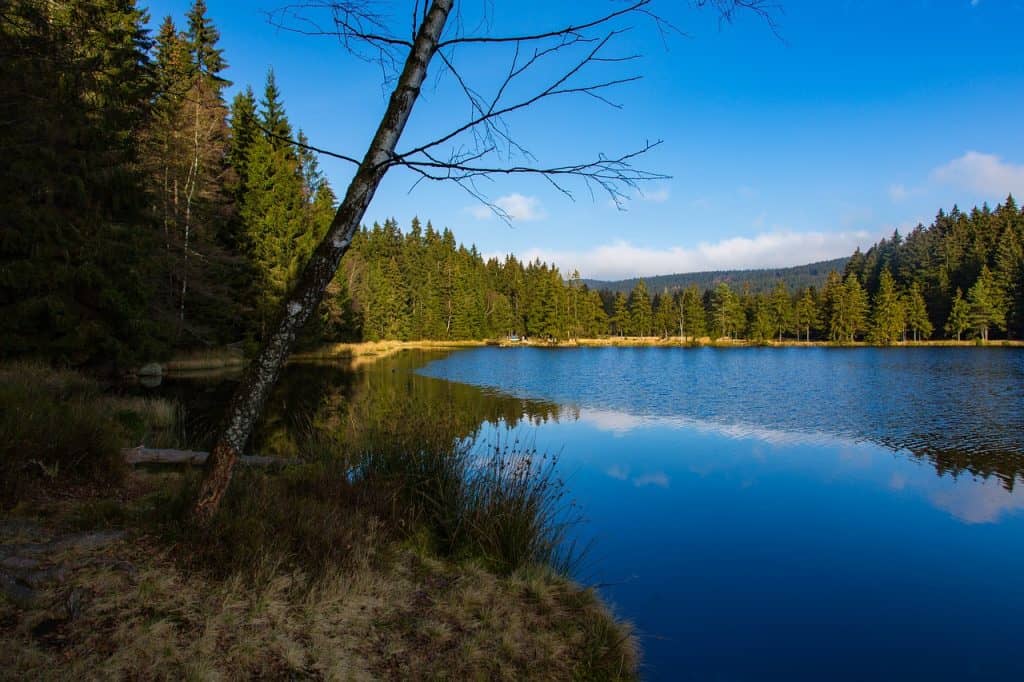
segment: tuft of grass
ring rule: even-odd
[[[127,470],[121,454],[122,447],[136,444],[149,435],[172,432],[176,416],[175,408],[166,401],[118,398],[105,395],[97,382],[76,372],[56,369],[37,363],[15,363],[0,366],[0,507],[9,507],[36,491],[60,485],[112,485],[122,481]]]
[[[0,368],[0,503],[6,506],[14,503],[38,487],[56,483],[82,483],[111,484],[122,480],[126,470],[121,454],[121,425],[100,402],[98,386],[79,375],[65,371],[54,371],[37,364],[15,364]]]

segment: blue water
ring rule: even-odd
[[[1024,385],[1024,353],[1010,349],[512,349],[484,348],[450,354],[418,370],[421,375],[487,388],[492,394],[549,401],[565,406],[559,417],[516,428],[518,436],[560,456],[560,469],[587,519],[573,531],[592,544],[578,578],[597,585],[619,615],[634,623],[644,651],[644,676],[649,679],[739,680],[770,679],[1024,679]],[[485,427],[484,438],[503,438],[500,423]]]

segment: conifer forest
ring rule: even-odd
[[[2,166],[0,314],[5,321],[0,349],[6,358],[39,353],[73,364],[123,364],[188,349],[242,342],[255,345],[333,216],[337,199],[297,121],[290,120],[273,71],[226,102],[224,72],[229,58],[218,45],[219,31],[200,0],[181,21],[167,16],[152,37],[146,29],[144,13],[132,3],[108,2],[52,4],[14,1],[0,21],[6,52],[0,71],[4,93],[0,139],[7,163]],[[315,320],[305,330],[303,344],[345,340],[490,339],[512,335],[553,340],[607,336],[668,336],[887,343],[911,339],[1019,338],[1024,329],[1024,216],[1011,195],[1001,205],[939,211],[933,223],[884,240],[850,257],[843,272],[832,272],[819,285],[793,291],[780,279],[770,291],[754,293],[740,277],[701,291],[694,286],[653,291],[639,280],[628,293],[589,289],[578,276],[544,262],[482,256],[475,247],[460,244],[452,231],[417,219],[405,227],[394,221],[364,227],[351,246]]]

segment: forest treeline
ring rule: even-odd
[[[151,37],[145,12],[126,0],[85,0],[58,3],[39,0],[11,0],[0,14],[0,91],[0,147],[5,161],[0,167],[0,319],[0,357],[39,355],[66,363],[119,365],[166,355],[174,349],[217,346],[258,337],[334,214],[335,198],[303,136],[289,121],[273,73],[269,72],[260,97],[247,87],[226,104],[225,56],[218,46],[219,34],[202,0],[195,1],[180,27],[168,16]]]
[[[258,93],[243,87],[227,103],[226,59],[204,1],[196,0],[180,23],[168,16],[151,36],[145,13],[129,0],[87,0],[63,3],[12,0],[0,14],[0,90],[0,144],[5,162],[0,167],[0,357],[39,355],[71,364],[121,365],[166,356],[175,350],[258,342],[335,212],[336,199],[301,131],[290,121],[272,70]],[[393,220],[363,228],[357,236],[303,342],[393,339],[486,339],[515,335],[554,340],[615,335],[890,342],[906,339],[1020,336],[1024,330],[1024,219],[1012,196],[999,206],[940,212],[933,223],[855,253],[820,286],[792,287],[783,279],[759,288],[720,281],[712,288],[652,286],[638,279],[629,291],[599,291],[548,263],[483,257],[475,248],[459,244],[452,232],[415,220],[404,230]]]
[[[886,344],[907,340],[1020,337],[1024,330],[1024,216],[1011,195],[993,210],[986,205],[965,213],[954,207],[948,214],[941,210],[930,226],[919,225],[904,238],[898,232],[846,260],[844,272],[830,271],[823,286],[792,289],[780,278],[769,292],[755,291],[749,282],[737,290],[727,280],[702,291],[696,285],[653,292],[639,279],[630,292],[590,289],[574,272],[566,278],[556,268],[539,261],[523,263],[514,257],[483,259],[475,249],[457,245],[451,231],[438,232],[415,221],[405,234],[393,221],[362,230],[345,259],[334,307],[344,311],[344,329],[361,339],[483,339],[513,334],[556,340],[613,335],[636,336],[731,337],[757,342],[788,339]]]

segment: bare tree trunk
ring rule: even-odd
[[[426,75],[428,66],[435,53],[454,0],[434,0],[418,31],[384,115],[373,139],[324,238],[318,246],[291,293],[283,303],[280,316],[232,397],[222,421],[218,437],[207,463],[198,496],[192,509],[193,520],[198,523],[208,522],[216,512],[230,482],[233,469],[288,355],[298,332],[319,304],[355,234],[379,184],[393,159],[395,147],[405,127]]]

